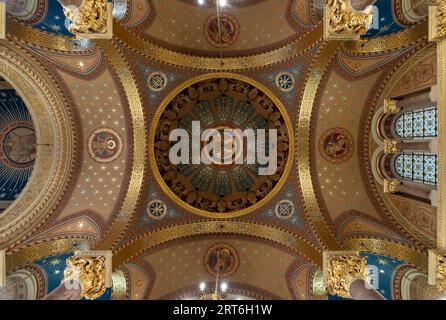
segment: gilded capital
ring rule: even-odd
[[[401,141],[397,139],[393,138],[389,138],[391,139],[384,139],[384,153],[388,154],[392,154],[399,153],[401,150],[397,147],[400,142],[401,144]]]
[[[397,193],[398,191],[398,187],[401,183],[402,182],[397,179],[384,179],[384,193]]]
[[[396,100],[390,99],[385,99],[384,102],[384,113],[395,114],[402,110],[401,109],[401,108],[397,106],[397,104]]]
[[[439,250],[429,250],[429,285],[436,285],[437,289],[441,292],[446,292],[446,252]]]
[[[352,281],[358,278],[366,280],[368,277],[367,266],[365,257],[359,256],[359,252],[347,251],[337,251],[329,252],[325,251],[323,254],[323,266],[324,280],[329,294],[346,298],[350,298],[349,288]]]
[[[68,30],[79,38],[89,39],[112,38],[112,22],[113,17],[112,15],[113,5],[106,0],[83,0],[79,7],[72,5],[63,6],[65,16],[70,22],[68,26]]]
[[[73,282],[79,284],[81,288],[81,292],[80,297],[92,300],[98,298],[104,294],[107,288],[112,287],[112,281],[111,270],[112,266],[111,261],[111,251],[79,251],[73,256],[69,257],[66,261],[67,266],[64,272],[64,276],[63,283],[69,283]]]
[[[358,11],[353,8],[349,0],[327,0],[324,10],[324,40],[354,40],[359,39],[361,35],[365,34],[372,24],[373,20],[373,7],[369,6],[362,11]]]

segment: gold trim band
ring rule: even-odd
[[[306,240],[290,232],[272,227],[251,222],[239,221],[202,221],[173,226],[151,232],[133,240],[122,247],[113,255],[113,270],[118,269],[121,265],[143,252],[169,242],[188,237],[197,237],[203,235],[222,234],[234,234],[254,237],[268,240],[281,245],[292,250],[298,254],[302,253],[309,259],[317,265],[322,266],[322,253],[313,245]]]

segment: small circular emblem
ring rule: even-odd
[[[275,81],[276,85],[281,91],[288,92],[294,89],[295,83],[295,81],[293,75],[287,72],[280,72],[276,77]]]
[[[346,130],[342,128],[331,128],[323,133],[319,140],[319,151],[323,158],[328,161],[332,163],[341,163],[346,161],[351,158],[354,150],[354,145],[353,136]]]
[[[110,128],[97,128],[94,132],[90,134],[88,141],[88,151],[90,156],[96,161],[102,163],[106,163],[111,162],[115,160],[119,157],[123,150],[123,141],[119,134],[114,130]]]
[[[156,199],[149,202],[147,206],[147,212],[150,218],[152,218],[158,220],[162,219],[167,213],[167,208],[164,202],[161,201]]]
[[[204,265],[206,270],[210,275],[215,276],[218,274],[221,277],[228,277],[235,273],[238,269],[239,265],[239,257],[235,248],[230,245],[226,243],[216,243],[207,249],[204,260]]]
[[[153,91],[158,92],[163,90],[167,85],[168,81],[167,77],[163,72],[157,71],[149,74],[147,78],[147,86]]]
[[[280,201],[276,204],[275,211],[276,216],[281,219],[287,219],[291,217],[294,213],[295,211],[295,207],[294,203],[290,200],[285,199]]]

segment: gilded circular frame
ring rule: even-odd
[[[73,170],[74,164],[76,142],[75,137],[75,125],[66,101],[50,76],[38,63],[33,63],[20,49],[9,43],[1,43],[0,48],[0,76],[10,83],[27,106],[34,124],[37,142],[36,158],[32,174],[27,184],[18,197],[0,216],[0,245],[5,246],[11,245],[36,230],[57,207],[66,189]]]
[[[164,99],[156,111],[151,122],[149,137],[149,154],[150,166],[157,182],[164,192],[177,204],[183,208],[191,212],[204,217],[222,219],[229,219],[245,215],[261,207],[274,197],[281,188],[289,175],[293,163],[294,151],[294,135],[290,119],[286,110],[281,102],[268,88],[254,80],[246,76],[238,74],[226,72],[218,72],[201,75],[190,79],[170,92],[168,96]],[[156,131],[157,126],[161,116],[165,109],[174,98],[182,91],[188,87],[201,81],[220,78],[228,78],[243,81],[263,91],[277,107],[281,113],[285,122],[289,139],[289,151],[287,162],[283,173],[278,182],[271,191],[262,199],[258,202],[248,207],[241,210],[223,213],[205,211],[194,207],[181,200],[167,185],[164,181],[161,175],[155,160],[155,151],[154,147]]]

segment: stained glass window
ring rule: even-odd
[[[396,135],[400,138],[404,140],[408,140],[416,138],[428,138],[437,136],[437,108],[435,107],[424,108],[424,109],[409,111],[404,113],[399,116],[395,122],[395,129]]]
[[[399,155],[395,158],[394,165],[397,174],[403,178],[403,179],[426,184],[435,185],[437,184],[437,155],[433,154],[421,153],[404,153]]]

